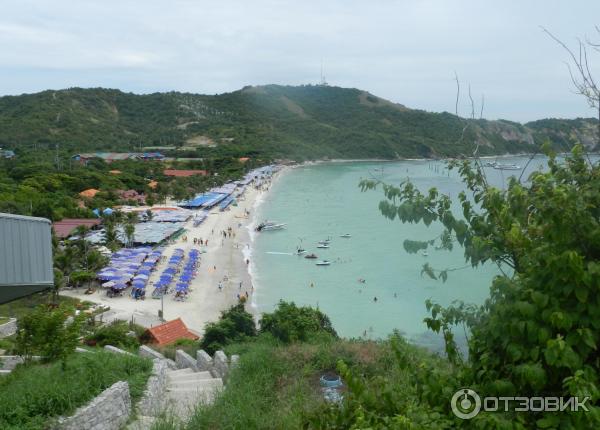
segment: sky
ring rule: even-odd
[[[436,112],[455,112],[456,74],[461,82],[460,115],[469,117],[471,110],[467,95],[469,84],[479,114],[482,95],[485,99],[483,116],[490,119],[502,118],[522,122],[548,117],[573,118],[595,116],[582,97],[574,94],[566,64],[568,54],[541,30],[541,25],[574,48],[578,38],[593,37],[600,42],[594,26],[600,23],[600,1],[514,0],[369,0],[230,1],[178,0],[36,0],[3,0],[0,18],[0,96],[72,87],[108,87],[136,93],[178,91],[211,94],[234,91],[244,86],[268,84],[297,85],[320,82],[321,66],[329,85],[358,88],[406,106]],[[600,80],[600,51],[593,57],[592,66]]]

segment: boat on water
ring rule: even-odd
[[[331,264],[332,263],[328,260],[322,260],[315,263],[318,266],[327,266]]]
[[[296,253],[298,255],[302,255],[302,254],[306,253],[306,250],[301,248],[297,248]]]
[[[309,259],[314,259],[318,258],[316,254],[312,253],[311,254],[307,254],[304,258]]]
[[[429,255],[427,251],[422,251],[422,256],[427,257]]]
[[[317,248],[324,249],[329,249],[330,247],[331,246],[327,243],[319,243],[317,246]]]
[[[343,234],[339,236],[342,238],[351,238],[351,234],[345,233],[347,234]]]
[[[266,222],[262,222],[254,229],[258,232],[264,231],[279,230],[284,229],[286,224],[282,223],[278,223],[265,221]]]
[[[513,163],[499,163],[496,161],[492,161],[494,162],[487,162],[483,165],[486,167],[491,167],[498,170],[520,170],[521,166],[518,165]]]
[[[496,165],[492,168],[499,170],[521,170],[521,166],[518,165],[513,163],[507,164],[496,163]]]

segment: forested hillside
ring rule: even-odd
[[[597,121],[592,119],[561,120],[547,119],[522,125],[514,122],[478,120],[471,121],[461,140],[466,121],[448,113],[434,113],[413,109],[381,99],[361,90],[326,86],[269,86],[247,87],[235,92],[211,96],[173,92],[138,95],[111,89],[84,89],[76,88],[0,98],[0,147],[22,151],[34,148],[52,148],[58,143],[62,150],[82,152],[96,150],[126,151],[150,146],[171,146],[171,151],[181,156],[256,156],[299,159],[336,158],[382,158],[451,156],[471,153],[474,140],[480,143],[480,154],[495,154],[531,151],[534,145],[548,138],[560,149],[565,150],[579,141],[593,148]]]

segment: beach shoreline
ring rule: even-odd
[[[130,297],[128,289],[121,297],[107,297],[105,289],[99,288],[95,293],[87,295],[84,288],[63,290],[59,294],[111,307],[101,316],[104,322],[119,320],[131,321],[148,328],[162,323],[158,312],[163,309],[163,317],[165,321],[181,318],[188,328],[199,335],[203,334],[207,324],[218,321],[222,312],[239,302],[239,296],[247,296],[246,308],[257,320],[260,316],[254,297],[252,246],[255,225],[258,221],[257,212],[273,184],[288,169],[282,168],[269,180],[258,187],[253,183],[248,185],[242,196],[237,200],[237,206],[232,205],[222,213],[218,208],[211,209],[205,220],[197,227],[193,227],[193,219],[188,220],[184,226],[185,232],[172,243],[166,244],[162,256],[170,257],[176,248],[184,249],[186,256],[192,248],[201,250],[200,266],[196,277],[192,280],[190,293],[185,301],[175,301],[171,294],[164,296],[162,300],[152,298],[152,283],[156,282],[165,268],[165,262],[160,263],[152,273],[148,281],[146,296],[145,300],[135,300]],[[200,239],[207,244],[199,246]]]

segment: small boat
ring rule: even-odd
[[[520,166],[516,164],[504,164],[496,163],[495,166],[493,166],[494,169],[501,170],[521,170],[521,166]]]
[[[264,231],[279,230],[285,228],[285,224],[281,223],[269,222],[266,221],[261,223],[254,229],[258,232]]]
[[[332,263],[328,260],[322,260],[315,263],[318,266],[327,266],[331,264]]]
[[[427,251],[422,251],[422,256],[427,257],[429,255]]]
[[[351,238],[351,234],[345,233],[347,234],[343,234],[339,236],[342,238]]]
[[[314,259],[318,258],[316,254],[312,253],[311,254],[307,254],[304,258],[309,259]]]
[[[498,170],[521,170],[521,166],[518,165],[513,163],[499,163],[496,161],[492,161],[494,162],[487,162],[483,165],[486,167],[491,167]]]
[[[317,248],[326,249],[330,248],[329,244],[323,243],[319,243],[321,244],[317,245]]]
[[[302,255],[302,254],[306,253],[306,250],[301,248],[297,248],[296,253],[298,255]]]

